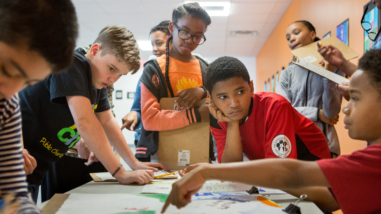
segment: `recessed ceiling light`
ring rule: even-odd
[[[146,40],[139,40],[141,41],[137,41],[139,48],[144,51],[152,51],[153,49],[151,42],[152,41]]]
[[[230,31],[230,36],[235,37],[255,37],[260,33],[257,31]]]
[[[211,16],[229,16],[230,12],[230,2],[198,2],[202,8],[203,7],[206,10],[210,17]],[[183,3],[191,3],[196,1],[186,1]]]

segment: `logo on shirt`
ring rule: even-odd
[[[160,82],[158,77],[155,73],[152,77],[152,82],[157,89],[159,89],[159,86]]]
[[[292,147],[291,142],[287,136],[283,135],[279,135],[275,137],[272,142],[271,145],[272,150],[275,155],[281,158],[284,158],[288,157],[291,152]]]

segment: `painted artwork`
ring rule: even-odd
[[[337,30],[336,34],[337,38],[343,42],[344,44],[349,45],[349,19],[348,19],[342,23],[341,24],[337,26]]]
[[[330,31],[321,38],[324,39],[331,37],[331,31]]]
[[[374,43],[373,41],[369,39],[368,34],[368,32],[372,32],[377,33],[379,29],[379,11],[376,6],[372,10],[368,11],[364,18],[364,22],[368,22],[370,23],[372,27],[370,31],[367,32],[367,31],[364,30],[364,52],[370,50]]]
[[[265,80],[264,87],[264,92],[267,92],[267,82]]]
[[[275,87],[274,76],[273,74],[271,81],[271,92],[275,93]]]
[[[267,90],[269,92],[271,92],[271,86],[270,77],[268,80],[267,87],[268,85]]]
[[[276,80],[275,78],[276,83],[276,87],[278,86],[279,82],[279,72],[276,72]],[[276,89],[277,88],[275,88],[275,89]]]

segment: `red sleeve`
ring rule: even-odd
[[[198,122],[199,118],[198,108],[194,108],[187,110],[178,111],[174,110],[160,110],[160,104],[157,100],[155,96],[150,92],[144,84],[140,83],[141,85],[141,109],[142,119],[143,125],[146,130],[153,131],[159,131],[172,130],[180,128],[187,126],[192,123]]]
[[[269,108],[271,109],[265,117],[266,122],[266,126],[265,151],[265,158],[292,158],[296,159],[297,155],[295,135],[296,132],[294,126],[293,109],[290,103],[286,102],[273,102]]]
[[[215,127],[210,126],[212,133],[213,136],[215,140],[217,151],[217,155],[218,161],[220,164],[222,156],[225,148],[226,140],[226,136],[227,132],[220,127],[219,126]]]
[[[381,187],[381,172],[380,168],[381,164],[381,144],[377,144],[368,147],[363,150],[357,151],[350,155],[344,155],[340,156],[336,159],[324,159],[317,161],[318,164],[323,172],[338,203],[344,214],[345,213],[351,214],[360,213],[381,213],[380,193]]]

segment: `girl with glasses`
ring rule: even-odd
[[[338,114],[340,111],[342,98],[336,86],[336,83],[330,81],[312,72],[291,63],[289,67],[282,71],[279,82],[276,88],[276,92],[286,98],[297,111],[315,123],[323,132],[327,139],[330,150],[333,157],[340,155],[340,148],[338,136],[334,126],[338,121]],[[313,25],[307,21],[301,20],[293,23],[286,29],[286,37],[290,49],[296,49],[320,40],[316,35],[316,31]],[[336,68],[333,72],[343,76],[343,73],[337,69]]]
[[[172,20],[169,24],[169,30],[171,34],[166,43],[166,54],[146,63],[144,69],[141,79],[141,111],[143,125],[140,138],[137,145],[136,156],[139,160],[148,161],[157,159],[158,139],[158,131],[171,130],[181,128],[197,122],[205,121],[209,119],[209,110],[206,104],[199,107],[194,105],[203,98],[207,97],[207,91],[203,86],[206,72],[208,65],[203,59],[191,54],[195,49],[206,41],[205,34],[207,27],[211,23],[211,19],[205,10],[197,3],[184,4],[173,10]],[[164,97],[178,97],[177,102],[177,110],[160,110],[160,99]],[[171,41],[172,43],[172,49],[168,48]]]

